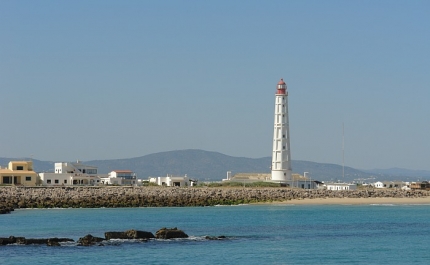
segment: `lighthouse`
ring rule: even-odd
[[[288,114],[288,95],[286,83],[282,79],[278,82],[275,97],[274,127],[271,173],[271,177],[272,181],[285,182],[292,180],[291,155],[290,146],[289,123]]]

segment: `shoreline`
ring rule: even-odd
[[[111,187],[0,187],[0,214],[9,213],[15,209],[32,208],[112,208],[135,207],[194,207],[224,205],[257,204],[290,204],[295,205],[352,204],[430,204],[430,191],[422,190],[409,191],[394,189],[377,189],[342,191],[320,190],[306,190],[280,187],[268,188],[233,188],[189,187],[185,188],[171,187],[128,187],[115,186]]]
[[[430,205],[430,197],[399,198],[393,197],[371,197],[369,198],[321,198],[307,199],[309,198],[301,199],[294,199],[286,201],[279,202],[257,203],[258,204],[263,204],[286,205],[373,205],[371,204],[378,205],[426,205],[426,204]]]

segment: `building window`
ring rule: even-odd
[[[24,167],[22,166],[18,166],[17,165],[16,170],[24,170]]]
[[[64,184],[67,184],[67,180],[64,180]]]
[[[51,184],[51,179],[47,179],[47,184]]]
[[[88,174],[97,174],[97,169],[87,169],[86,172]]]
[[[59,184],[59,180],[57,179],[54,180],[55,184]]]
[[[31,176],[26,176],[25,180],[27,181],[31,181]]]
[[[11,180],[12,178],[8,176],[4,176],[3,179],[3,184],[11,184]]]

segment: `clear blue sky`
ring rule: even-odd
[[[228,155],[257,158],[271,156],[275,85],[283,77],[288,86],[292,159],[342,164],[342,122],[345,127],[345,165],[361,169],[400,167],[412,169],[430,169],[430,1],[140,1],[4,1],[0,2],[0,157],[30,157],[43,160],[59,161],[128,158],[164,151],[187,149],[200,149],[220,152]]]

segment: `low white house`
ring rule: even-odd
[[[292,187],[294,187],[304,189],[318,189],[319,187],[319,183],[318,181],[310,180],[295,180],[286,182]]]
[[[100,176],[97,172],[97,167],[85,165],[78,161],[76,163],[72,163],[64,162],[55,163],[54,173],[38,173],[43,186],[62,186],[85,185],[90,185],[92,186],[100,184]]]
[[[376,182],[372,185],[376,188],[384,188],[384,183],[380,182],[379,180],[378,182]]]
[[[176,176],[167,174],[167,176],[165,177],[153,177],[149,178],[149,182],[151,183],[155,183],[160,186],[172,186],[183,187],[188,186],[190,181],[187,175],[183,176]]]
[[[326,183],[325,186],[327,190],[355,190],[357,189],[357,185],[353,183]]]
[[[106,185],[137,185],[138,183],[136,175],[133,171],[129,170],[115,170],[111,172],[109,172],[107,177],[101,177],[100,179],[100,183]]]

